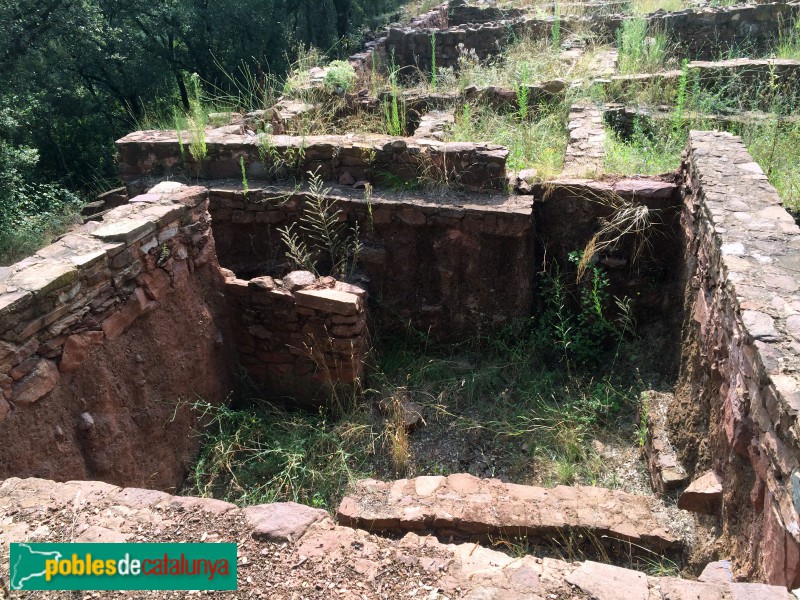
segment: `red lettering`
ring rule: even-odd
[[[144,559],[142,567],[142,572],[146,575],[159,575],[158,571],[159,561],[156,559]],[[148,564],[156,565],[152,569],[148,569]]]

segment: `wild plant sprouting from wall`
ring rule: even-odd
[[[281,239],[287,247],[287,256],[295,266],[318,274],[327,273],[343,280],[353,274],[362,246],[359,228],[357,222],[352,226],[340,218],[342,210],[334,207],[334,201],[330,199],[331,188],[324,188],[322,179],[318,172],[310,173],[309,191],[298,221],[279,229]]]
[[[623,242],[630,242],[628,261],[632,269],[652,251],[651,237],[656,230],[655,225],[658,218],[658,212],[634,201],[628,202],[614,192],[595,192],[581,188],[575,192],[592,202],[606,206],[610,211],[610,215],[601,219],[600,227],[592,236],[581,253],[580,259],[577,263],[577,280],[581,280],[592,262],[599,255],[613,251]],[[546,186],[545,199],[556,188]]]

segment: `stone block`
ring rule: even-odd
[[[142,288],[136,288],[135,292],[128,300],[122,308],[113,315],[105,319],[101,325],[107,339],[112,340],[118,337],[140,316],[155,306],[155,302],[148,300],[147,296]]]
[[[313,273],[306,271],[293,271],[285,276],[283,279],[283,288],[291,292],[313,285],[317,279]]]
[[[75,265],[70,262],[57,262],[45,261],[26,268],[18,272],[9,279],[8,283],[38,295],[42,295],[65,286],[74,281],[78,276],[78,271]]]
[[[331,313],[348,316],[358,314],[362,308],[362,302],[360,298],[353,294],[335,290],[326,289],[322,290],[301,290],[295,293],[295,298],[298,306],[302,306],[314,309],[323,312]]]
[[[155,231],[156,227],[154,220],[140,219],[123,219],[109,223],[100,228],[93,231],[92,235],[106,242],[122,242],[129,244]]]
[[[63,373],[68,373],[77,371],[90,354],[93,349],[101,344],[104,338],[104,333],[101,331],[89,331],[73,335],[67,338],[59,366],[59,370]]]
[[[46,359],[41,359],[37,365],[24,377],[14,384],[12,398],[13,402],[18,406],[28,406],[38,401],[52,390],[58,382],[59,378],[59,372],[54,362]]]
[[[311,525],[328,517],[328,513],[322,509],[317,509],[291,502],[254,506],[243,509],[244,515],[252,530],[252,537],[257,540],[277,543],[290,542],[295,542],[301,538]]]
[[[587,561],[566,576],[566,582],[578,588],[596,600],[649,600],[649,589],[647,577],[644,573],[609,565]]]
[[[716,514],[719,510],[722,497],[722,480],[720,476],[713,471],[708,471],[693,481],[687,489],[682,493],[678,499],[678,508],[692,512],[696,512],[706,514]]]

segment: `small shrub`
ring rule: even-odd
[[[319,274],[321,270],[340,278],[346,278],[352,274],[362,248],[358,223],[349,229],[346,222],[340,219],[341,209],[335,208],[330,197],[331,189],[323,187],[322,178],[316,173],[309,173],[311,177],[308,197],[303,208],[298,225],[294,223],[279,229],[281,238],[287,249],[287,255],[297,267]]]
[[[353,66],[349,62],[340,60],[335,60],[328,65],[324,80],[324,85],[327,90],[338,93],[345,93],[349,92],[353,89],[356,79],[356,72]]]

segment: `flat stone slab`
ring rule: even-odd
[[[292,502],[252,506],[243,510],[248,521],[253,528],[252,536],[258,540],[276,542],[294,541],[300,538],[313,523],[328,517],[328,513],[323,510],[313,508]]]
[[[424,531],[462,539],[480,539],[492,536],[526,537],[538,540],[558,539],[569,530],[587,531],[599,537],[606,536],[660,552],[679,549],[681,543],[669,532],[666,520],[659,517],[650,498],[597,487],[573,487],[559,486],[551,489],[503,483],[493,479],[480,479],[467,474],[457,474],[446,477],[421,477],[390,482],[364,480],[357,483],[352,493],[343,499],[337,514],[340,523],[372,531]]]
[[[785,589],[753,583],[699,582],[669,577],[649,577],[642,573],[596,562],[576,563],[527,555],[514,556],[474,544],[445,544],[433,537],[408,533],[398,540],[335,524],[324,511],[293,503],[268,504],[242,509],[220,500],[174,496],[151,490],[118,487],[99,482],[76,481],[61,483],[46,480],[13,478],[0,483],[0,564],[8,565],[10,542],[197,542],[238,544],[237,598],[293,598],[301,588],[305,598],[453,598],[527,600],[594,598],[598,600],[793,600]],[[282,535],[274,542],[256,532],[288,528],[299,522],[301,526],[292,542]],[[441,490],[443,478],[419,478],[419,494],[435,495]],[[456,475],[455,485],[465,490],[474,482]],[[114,593],[114,598],[140,598],[140,591]],[[36,598],[59,599],[61,592],[40,592]]]
[[[649,590],[647,576],[643,573],[610,565],[587,561],[566,577],[566,581],[580,589],[598,600],[648,600]]]

